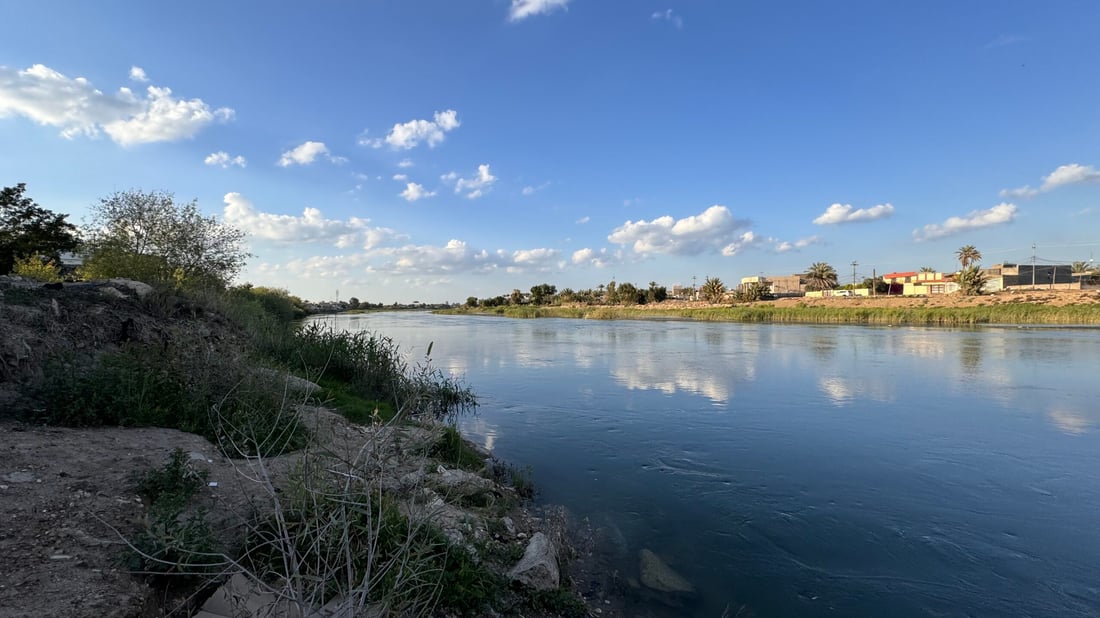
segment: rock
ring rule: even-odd
[[[31,483],[37,480],[33,472],[26,471],[16,471],[8,474],[4,477],[6,481],[13,483]]]
[[[557,560],[557,551],[550,539],[542,531],[534,534],[529,542],[521,559],[508,573],[509,578],[522,583],[538,590],[551,590],[560,587],[560,573]]]
[[[154,291],[153,287],[143,282],[120,278],[115,278],[108,280],[112,285],[127,288],[136,295],[139,299],[143,299]]]
[[[508,534],[512,535],[516,535],[516,530],[514,521],[509,517],[502,517],[502,522]]]
[[[466,496],[488,491],[492,491],[495,487],[492,481],[473,473],[458,469],[449,469],[439,466],[434,480],[442,491],[449,493]]]
[[[694,586],[670,567],[658,556],[653,552],[647,549],[643,549],[639,551],[641,583],[648,588],[662,592],[671,593],[686,593],[690,594],[695,592]]]
[[[256,367],[255,372],[259,375],[274,382],[285,385],[286,390],[310,395],[321,390],[320,386],[314,382],[288,373],[264,367]]]
[[[102,295],[114,298],[123,299],[127,296],[116,288],[109,286],[105,286],[98,289]]]

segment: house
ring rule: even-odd
[[[1082,283],[1082,276],[1073,273],[1073,266],[1066,264],[1047,264],[1041,265],[1004,263],[994,265],[990,268],[982,271],[988,282],[985,287],[986,291],[1033,289],[1037,288],[1066,290],[1071,289],[1081,289]]]
[[[881,279],[890,286],[889,294],[899,294],[909,296],[915,296],[953,293],[959,291],[959,285],[954,279],[954,275],[937,272],[910,271],[884,274]]]
[[[769,293],[774,296],[779,297],[800,296],[804,294],[805,290],[805,286],[803,282],[802,275],[797,274],[791,275],[769,276],[753,276],[741,278],[740,283],[741,289],[750,284],[761,284],[767,286]]]

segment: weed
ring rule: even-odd
[[[168,462],[162,467],[151,470],[138,480],[137,487],[138,493],[147,500],[153,509],[163,511],[173,511],[177,513],[188,503],[193,495],[205,482],[207,475],[206,470],[195,470],[188,465],[188,456],[178,447],[172,453]]]
[[[563,589],[544,591],[534,591],[531,595],[529,604],[533,609],[547,612],[553,615],[571,618],[582,618],[589,615],[588,609],[583,601],[570,591]]]
[[[456,428],[452,426],[446,426],[439,440],[433,445],[429,453],[430,456],[441,461],[446,464],[470,471],[478,471],[484,468],[484,458],[476,449],[463,439]]]
[[[184,514],[195,493],[204,483],[207,474],[192,469],[187,463],[187,457],[181,449],[176,449],[163,467],[152,470],[138,480],[137,491],[150,502],[146,527],[131,544],[131,550],[125,558],[127,567],[135,571],[158,577],[170,575],[185,577],[163,581],[174,584],[190,583],[191,578],[215,573],[224,561],[217,551],[217,542],[205,518],[205,510],[199,509],[189,515]]]

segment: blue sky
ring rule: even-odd
[[[826,260],[848,280],[855,259],[859,276],[930,266],[953,271],[955,248],[973,243],[986,263],[1030,260],[1034,242],[1041,260],[1081,260],[1100,252],[1100,36],[1100,2],[1012,2],[617,2],[590,0],[447,0],[416,2],[38,2],[0,4],[0,20],[8,24],[0,51],[0,184],[27,183],[30,197],[79,223],[93,202],[119,189],[165,190],[248,232],[253,257],[241,278],[317,300],[355,296],[371,302],[452,301],[503,294],[544,282],[582,290],[612,280],[672,286],[715,275],[729,284],[755,274],[789,274]]]

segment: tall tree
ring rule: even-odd
[[[13,187],[6,187],[0,190],[0,274],[10,273],[16,260],[30,257],[37,254],[58,260],[60,252],[74,250],[79,244],[76,227],[65,220],[67,216],[54,213],[41,207],[25,195],[26,183],[20,183]]]
[[[956,257],[960,262],[962,270],[966,270],[970,265],[981,261],[982,257],[981,253],[972,245],[966,245],[956,250]]]
[[[197,286],[224,287],[232,281],[250,255],[243,248],[244,232],[234,227],[220,223],[215,218],[202,216],[195,201],[178,205],[171,193],[130,190],[113,194],[92,207],[90,224],[85,228],[89,238],[86,248],[85,272],[90,277],[129,277],[153,283],[190,287]]]
[[[838,286],[838,276],[836,271],[830,264],[823,262],[817,262],[812,264],[804,275],[807,282],[807,288],[816,291],[832,289]]]
[[[936,272],[934,267],[929,266],[924,266],[920,267],[919,272],[924,273],[932,273]]]
[[[533,304],[538,305],[543,305],[550,304],[557,292],[556,286],[547,283],[543,283],[530,288],[531,299]]]
[[[726,286],[718,277],[707,277],[700,289],[700,293],[705,301],[712,303],[720,302],[724,297],[726,292]]]

